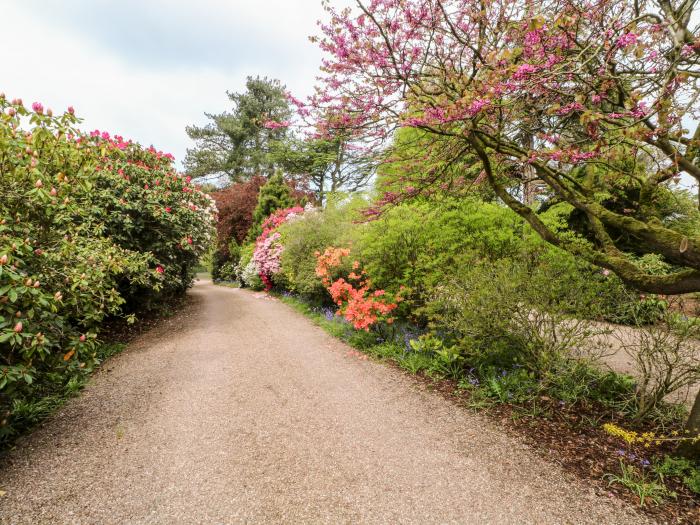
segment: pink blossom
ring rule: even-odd
[[[521,80],[525,79],[529,75],[533,73],[537,72],[538,68],[534,64],[524,64],[520,65],[513,76],[514,80]]]
[[[43,114],[44,108],[42,104],[38,102],[34,102],[31,107],[34,112],[38,114]]]
[[[290,122],[288,121],[276,122],[271,120],[267,120],[262,126],[268,129],[273,129],[286,128],[290,126]]]
[[[628,47],[637,43],[638,39],[638,35],[630,32],[622,35],[616,42],[617,47],[623,49]]]
[[[482,109],[489,105],[489,100],[485,99],[475,99],[470,105],[468,109],[468,115],[473,116],[480,112]]]

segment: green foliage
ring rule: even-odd
[[[453,274],[466,272],[475,262],[485,259],[494,260],[506,257],[514,257],[522,247],[523,223],[516,215],[504,207],[468,199],[441,199],[397,206],[389,210],[380,218],[356,230],[354,241],[354,253],[361,260],[376,286],[394,293],[404,286],[402,311],[420,314],[435,289],[444,286],[447,278]]]
[[[654,465],[653,470],[659,476],[662,481],[670,477],[681,479],[686,487],[695,493],[700,495],[700,466],[695,462],[685,458],[669,456],[665,456],[662,462]]]
[[[442,340],[435,337],[425,335],[410,341],[410,345],[414,353],[426,355],[430,358],[427,371],[439,377],[444,377],[452,379],[457,379],[463,374],[464,358],[459,349],[456,345],[448,345]]]
[[[483,201],[495,201],[494,192],[487,184],[473,184],[482,169],[473,155],[465,155],[462,148],[458,148],[462,154],[456,158],[454,154],[454,145],[440,136],[417,128],[404,127],[398,129],[394,134],[392,147],[378,168],[377,186],[380,191],[407,196],[418,194],[459,197],[469,195]]]
[[[472,268],[491,262],[505,260],[521,260],[537,270],[543,287],[550,290],[550,298],[569,314],[624,324],[649,323],[659,319],[668,304],[657,296],[640,294],[629,289],[613,274],[603,271],[564,251],[545,244],[514,212],[503,206],[468,198],[459,199],[440,197],[405,203],[388,209],[380,218],[353,230],[353,255],[361,260],[376,286],[394,293],[402,286],[404,300],[399,311],[404,315],[411,315],[416,322],[423,323],[430,318],[439,324],[439,308],[435,311],[433,297],[449,286],[454,276],[468,276]],[[662,264],[647,255],[640,264],[646,264],[650,271],[659,271]],[[573,298],[570,289],[583,293],[584,297],[576,297],[575,304],[565,304],[561,297]],[[557,209],[550,210],[548,220],[552,223],[558,221]]]
[[[339,195],[329,197],[326,208],[307,211],[300,217],[280,227],[281,240],[284,250],[281,256],[281,276],[284,286],[289,290],[319,301],[327,297],[326,290],[315,272],[317,261],[315,255],[316,251],[321,253],[328,247],[345,245],[351,237],[351,230],[356,226],[353,222],[359,218],[359,210],[367,203],[361,198],[345,199]]]
[[[118,344],[101,344],[96,346],[96,355],[91,367],[83,367],[66,376],[60,373],[53,373],[45,375],[40,382],[33,383],[31,388],[24,389],[13,397],[10,406],[4,409],[3,418],[12,417],[0,427],[0,450],[12,442],[15,437],[34,427],[57,409],[64,404],[66,400],[78,394],[87,383],[89,376],[100,363],[123,350],[124,345]]]
[[[235,239],[231,239],[227,246],[228,252],[226,256],[220,251],[214,252],[214,263],[212,266],[212,279],[215,281],[225,281],[229,282],[238,280],[238,275],[236,269],[240,261],[241,255],[241,248],[238,244]]]
[[[410,352],[397,356],[396,359],[397,364],[404,369],[413,374],[417,374],[429,370],[433,362],[432,356],[422,353]]]
[[[641,507],[650,501],[656,505],[661,504],[667,497],[675,497],[675,493],[671,492],[664,484],[659,482],[649,475],[646,469],[640,468],[634,465],[627,464],[621,460],[620,463],[620,474],[606,474],[605,478],[608,480],[609,485],[615,484],[619,484],[624,486],[632,492],[639,498]]]
[[[234,266],[239,262],[241,255],[241,247],[235,239],[231,239],[228,244],[229,253],[230,261]]]
[[[253,224],[248,233],[248,240],[253,241],[262,233],[262,223],[274,212],[280,209],[290,208],[295,205],[295,201],[292,195],[291,189],[285,181],[281,172],[276,172],[261,188],[258,197],[257,204],[253,213]]]
[[[259,275],[259,271],[253,259],[253,255],[255,250],[255,243],[248,243],[240,247],[240,256],[239,261],[235,269],[235,276],[242,286],[248,287],[255,290],[262,290],[264,287],[263,283]]]
[[[340,131],[334,131],[334,136],[321,138],[288,139],[284,141],[278,141],[275,153],[279,164],[289,174],[302,177],[308,186],[313,190],[316,200],[321,204],[325,202],[327,194],[333,194],[341,191],[354,192],[366,186],[373,171],[373,167],[360,148],[355,148]]]

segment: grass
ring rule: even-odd
[[[616,484],[624,486],[639,498],[640,505],[643,506],[650,501],[656,505],[661,504],[666,499],[670,497],[675,498],[676,494],[668,489],[664,483],[653,479],[645,469],[628,464],[621,460],[620,463],[620,474],[606,474],[604,478],[608,480],[609,485]]]
[[[216,285],[221,286],[232,288],[241,288],[240,283],[236,282],[222,281],[218,281],[217,280]]]

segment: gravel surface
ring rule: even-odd
[[[190,307],[137,340],[99,372],[82,396],[72,401],[18,446],[0,466],[0,524],[107,524],[350,523],[471,523],[516,524],[648,523],[648,519],[617,501],[600,496],[479,416],[462,409],[390,367],[364,359],[283,304],[262,294],[215,286],[203,280],[193,289]]]

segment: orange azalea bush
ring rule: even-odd
[[[337,314],[341,315],[357,329],[362,329],[368,331],[371,326],[382,320],[388,323],[392,323],[394,319],[388,315],[398,306],[399,297],[392,301],[387,296],[384,290],[371,291],[371,282],[365,270],[361,268],[360,262],[356,260],[352,262],[350,270],[345,277],[338,277],[350,256],[350,250],[346,248],[329,247],[323,253],[316,252],[317,261],[316,274],[322,281],[333,301],[339,308]]]

